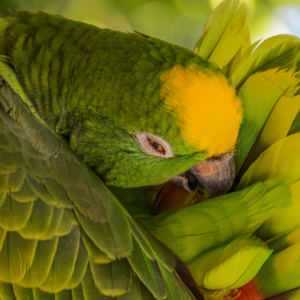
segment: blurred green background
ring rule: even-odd
[[[155,1],[145,0],[0,0],[0,12],[5,15],[9,14],[9,9],[24,9],[33,11],[37,11],[41,10],[62,15],[69,18],[93,24],[102,27],[106,27],[122,31],[130,31],[134,30],[178,44],[192,49],[200,36],[205,22],[213,9],[221,0],[160,0]],[[300,36],[300,0],[245,0],[251,13],[250,21],[252,37],[253,41],[273,35],[284,33],[290,33]]]

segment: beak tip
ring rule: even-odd
[[[229,190],[233,183],[235,178],[235,164],[234,159],[231,153],[227,153],[216,157],[210,158],[204,161],[200,162],[195,165],[189,170],[183,174],[177,175],[171,179],[173,183],[180,186],[189,192],[198,186],[203,189],[207,189],[210,193],[212,197],[214,197],[225,194]]]

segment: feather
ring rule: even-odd
[[[220,68],[225,67],[238,51],[239,52],[244,53],[251,43],[250,31],[248,21],[248,15],[249,13],[245,3],[241,2],[238,0],[228,0],[222,2],[212,13],[205,25],[201,36],[193,51],[199,55],[213,62],[216,62]]]
[[[299,287],[300,283],[300,262],[299,258],[300,254],[300,243],[295,243],[287,248],[271,256],[262,267],[254,279],[254,281],[262,294],[265,298],[274,296],[288,291]]]
[[[50,270],[46,279],[41,286],[41,290],[48,292],[55,293],[62,291],[68,284],[73,273],[79,249],[80,243],[80,233],[78,228],[74,227],[72,231],[67,235],[59,238],[57,245],[56,252]]]
[[[298,168],[300,161],[299,153],[300,149],[300,133],[291,135],[275,143],[262,153],[259,157],[249,168],[244,174],[237,188],[238,189],[242,189],[258,181],[264,181],[270,178],[277,178],[275,177],[284,178],[290,184],[292,184],[300,178],[300,168]]]
[[[147,287],[149,289],[156,299],[162,299],[166,297],[166,292],[162,274],[158,264],[155,260],[150,260],[143,252],[141,248],[135,239],[133,241],[134,249],[132,253],[128,258],[129,262],[141,280]]]
[[[258,182],[244,190],[217,197],[180,210],[171,214],[166,213],[141,221],[143,226],[155,236],[155,237],[166,245],[186,263],[190,262],[198,255],[225,245],[241,235],[254,232],[266,219],[284,207],[291,203],[291,197],[290,188],[284,180],[273,179],[264,183]]]
[[[0,280],[7,282],[17,282],[21,280],[24,276],[30,267],[33,261],[37,244],[37,240],[26,240],[22,238],[17,232],[12,231],[7,233],[3,242],[0,254],[0,267],[1,271],[0,276]]]
[[[30,267],[20,282],[20,286],[32,288],[31,287],[41,286],[45,280],[50,271],[54,257],[56,253],[57,246],[59,239],[58,237],[54,237],[53,239],[44,241],[39,241],[36,247],[35,252],[34,258]]]
[[[17,300],[14,294],[13,288],[11,284],[4,282],[0,281],[0,288],[1,298],[4,300]]]
[[[253,278],[258,272],[261,267],[271,254],[272,250],[268,249],[268,246],[259,239],[250,235],[248,235],[239,237],[232,242],[225,246],[198,256],[189,264],[189,268],[198,286],[211,290],[220,290],[224,289],[229,290],[235,289],[243,285]]]
[[[271,254],[275,254],[278,252],[287,248],[292,245],[300,242],[300,227],[298,227],[285,234],[283,234],[273,237],[275,238],[270,239],[267,241],[266,242],[271,249],[273,249],[273,253]]]
[[[113,297],[119,296],[129,292],[132,286],[132,269],[130,265],[126,259],[116,260],[112,262],[104,264],[100,264],[90,263],[91,270],[95,284],[100,292],[104,295],[108,296]]]
[[[268,240],[283,234],[291,234],[292,231],[300,225],[300,221],[298,217],[298,213],[300,209],[300,182],[299,180],[290,186],[292,195],[292,203],[287,207],[276,213],[265,221],[260,228],[256,231],[256,235],[264,240]]]
[[[300,47],[300,39],[295,36],[289,35],[278,35],[267,39],[259,43],[254,44],[250,47],[247,50],[235,63],[235,67],[230,69],[230,71],[226,74],[231,77],[235,87],[239,89],[249,76],[257,72],[261,72],[270,69],[274,69],[278,68],[283,69],[291,69],[295,68],[300,56],[299,45]]]
[[[298,80],[295,73],[292,69],[288,71],[275,69],[271,69],[266,71],[253,74],[248,78],[242,86],[238,94],[243,99],[244,119],[240,129],[239,136],[237,142],[235,159],[237,171],[243,173],[258,156],[272,144],[286,136],[297,113],[300,108],[300,96],[294,96],[297,89],[296,87]],[[244,168],[241,170],[242,164]]]

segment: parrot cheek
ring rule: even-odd
[[[212,157],[198,163],[184,173],[174,176],[170,181],[175,184],[183,188],[188,191],[194,190],[197,186],[202,189],[206,189],[210,192],[211,196],[216,196],[224,194],[229,190],[232,185],[234,181],[235,175],[235,163],[233,158],[232,153],[227,153],[216,157]]]

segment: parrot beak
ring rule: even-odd
[[[231,152],[216,157],[212,157],[200,162],[195,165],[190,169],[184,173],[174,176],[170,181],[188,191],[194,190],[197,186],[202,189],[206,189],[210,192],[211,196],[218,196],[226,193],[230,188],[234,181],[235,177],[235,163]]]

